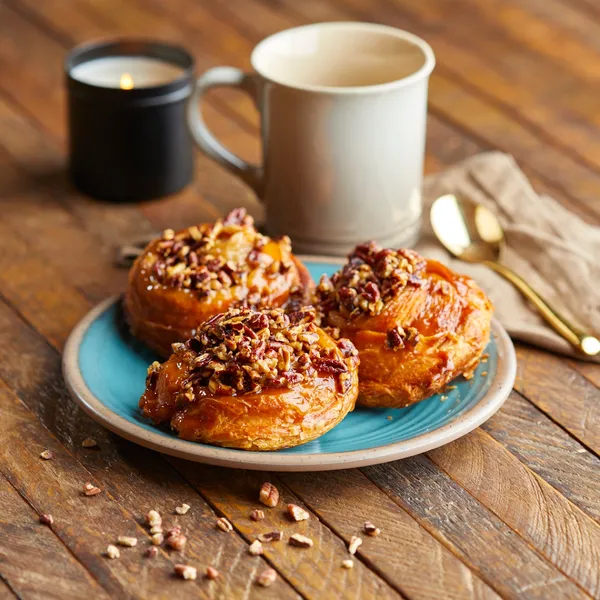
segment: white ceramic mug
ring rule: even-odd
[[[245,73],[234,67],[215,67],[199,77],[189,105],[188,118],[190,130],[201,150],[245,181],[266,205],[266,228],[270,235],[289,234],[296,252],[342,255],[358,243],[373,239],[388,247],[410,246],[417,241],[421,220],[421,190],[425,139],[428,78],[435,64],[434,53],[427,43],[408,32],[377,24],[342,22],[309,25],[279,32],[260,42],[252,52],[251,63],[256,73]],[[220,86],[240,87],[252,96],[260,113],[264,161],[263,167],[249,164],[221,145],[208,129],[198,108],[198,100],[211,88]]]

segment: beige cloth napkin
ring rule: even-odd
[[[589,225],[548,196],[537,194],[512,157],[499,152],[490,152],[477,155],[441,173],[427,177],[424,186],[425,215],[429,214],[430,205],[435,198],[446,193],[460,192],[491,209],[498,215],[506,234],[506,249],[503,262],[527,281],[539,294],[564,315],[591,332],[600,335],[600,228]],[[434,258],[475,279],[490,296],[495,306],[495,315],[512,337],[552,351],[581,358],[571,346],[545,323],[535,310],[509,282],[487,268],[452,259],[434,238],[428,218],[424,218],[422,238],[416,249],[426,256]]]

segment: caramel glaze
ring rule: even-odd
[[[383,311],[375,316],[364,314],[348,322],[338,311],[328,315],[328,325],[340,328],[340,335],[351,340],[359,351],[360,361],[359,373],[360,381],[359,404],[372,407],[404,407],[441,391],[446,384],[461,374],[469,378],[489,340],[492,306],[486,295],[469,277],[458,275],[437,261],[427,259],[426,267],[417,284],[411,282],[385,303]],[[413,326],[419,333],[417,344],[408,343],[402,348],[391,350],[386,341],[386,332],[399,325],[405,329]]]
[[[301,304],[307,303],[313,283],[307,268],[293,255],[285,252],[285,245],[275,240],[269,240],[261,251],[277,262],[288,258],[293,264],[286,272],[269,273],[263,267],[257,267],[249,273],[246,286],[223,287],[210,298],[205,298],[199,291],[167,286],[158,281],[153,272],[153,266],[157,258],[157,247],[161,240],[152,241],[130,270],[128,287],[124,299],[125,314],[133,335],[163,357],[170,356],[172,343],[184,341],[192,337],[199,324],[233,306],[242,305],[250,293],[257,292],[261,294],[261,302],[270,307],[284,307],[289,300],[292,289],[300,289],[302,294],[294,299]],[[218,241],[217,247],[212,251],[227,260],[237,262],[244,259],[252,249],[251,231],[241,231],[232,238]]]
[[[196,390],[193,401],[187,400],[181,393],[185,381],[190,374],[189,367],[174,354],[162,366],[155,385],[149,385],[140,400],[140,407],[144,415],[150,418],[157,424],[169,423],[182,439],[247,450],[262,451],[282,449],[310,441],[324,434],[340,422],[354,407],[358,392],[358,372],[356,359],[344,359],[335,341],[320,328],[318,344],[324,348],[331,348],[335,356],[346,361],[350,368],[350,384],[345,391],[341,390],[336,376],[318,373],[307,382],[289,387],[268,388],[259,393],[244,393],[225,395],[211,394],[207,388]]]

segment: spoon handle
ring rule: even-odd
[[[548,324],[552,326],[555,331],[586,355],[593,356],[600,353],[600,340],[596,337],[583,331],[571,323],[563,316],[549,306],[545,300],[524,280],[509,268],[497,262],[489,261],[485,261],[484,264],[507,279],[529,300],[534,304]]]

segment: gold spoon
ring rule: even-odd
[[[438,239],[446,249],[456,257],[467,262],[483,264],[506,278],[529,300],[535,305],[545,320],[564,338],[586,355],[594,356],[600,353],[600,339],[578,328],[550,307],[522,278],[500,262],[504,245],[504,235],[501,225],[492,211],[457,194],[449,194],[437,198],[431,208],[430,217],[433,230]]]

